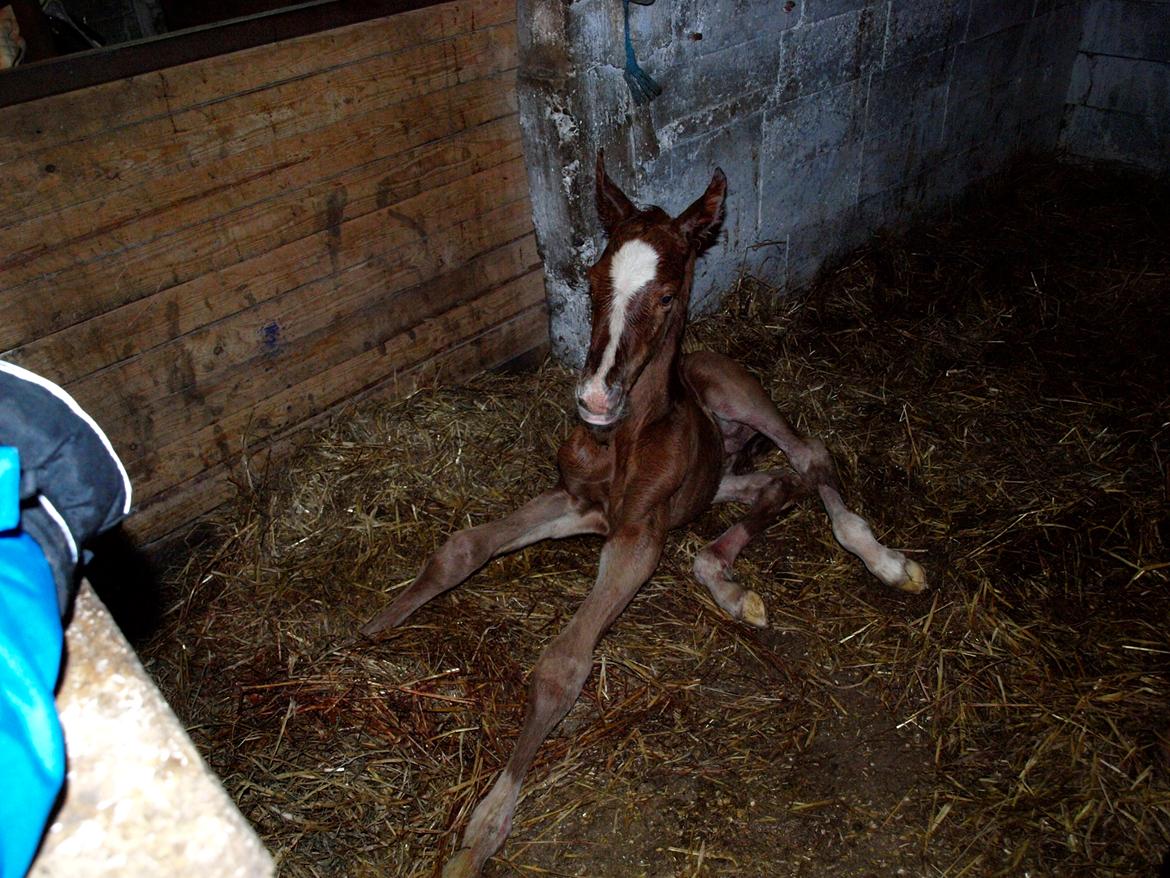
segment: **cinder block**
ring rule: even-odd
[[[975,148],[967,151],[950,155],[932,171],[933,176],[932,183],[937,198],[958,197],[973,184],[988,177],[1003,168],[1005,162],[1012,156],[1012,152],[992,144]]]
[[[1021,125],[1020,148],[1026,151],[1038,153],[1049,153],[1058,149],[1064,118],[1064,106],[1049,109],[1034,117],[1023,121]]]
[[[935,53],[954,46],[963,38],[970,0],[895,0],[891,5],[883,61],[883,67],[896,67],[920,56],[935,55],[939,58],[950,57]]]
[[[1031,75],[1020,79],[1011,85],[1014,98],[1020,109],[1019,116],[1021,127],[1027,120],[1053,112],[1062,112],[1069,76],[1069,65],[1063,61],[1048,65],[1035,71]],[[1058,146],[1055,138],[1047,142],[1038,141],[1036,134],[1029,135],[1030,149],[1054,150]]]
[[[743,274],[760,279],[778,289],[788,289],[787,263],[788,257],[788,237],[772,238],[761,236],[761,240],[756,242],[742,254],[741,267]]]
[[[1033,15],[1037,17],[1059,11],[1080,21],[1083,16],[1083,9],[1090,0],[1035,0]],[[1072,10],[1068,7],[1080,7]]]
[[[792,231],[788,240],[787,283],[790,288],[798,288],[812,282],[820,271],[869,239],[875,228],[857,205],[852,206],[824,219],[799,226]]]
[[[650,105],[655,123],[660,128],[674,120],[712,106],[716,106],[751,93],[767,91],[775,83],[783,49],[781,41],[768,34],[743,44],[696,56],[670,69],[664,69],[647,66],[649,71],[663,87],[663,94]]]
[[[1170,103],[1170,63],[1101,55],[1082,55],[1077,56],[1068,95],[1070,102],[1083,104],[1090,107],[1152,117],[1167,114]]]
[[[1083,51],[1142,59],[1170,62],[1170,4],[1132,0],[1094,0],[1085,12]]]
[[[937,160],[942,148],[947,89],[945,76],[937,74],[941,66],[935,57],[925,56],[874,75],[870,85],[859,194],[862,199],[905,183]],[[941,50],[933,54],[940,57],[949,54]]]
[[[1067,102],[1071,104],[1083,104],[1087,102],[1088,96],[1093,84],[1094,70],[1094,61],[1097,56],[1092,56],[1078,53],[1073,64],[1070,74],[1067,96]]]
[[[678,35],[675,26],[677,7],[671,3],[656,3],[649,6],[631,4],[630,16],[631,24],[631,36],[640,52],[639,56],[668,52],[677,42]],[[610,8],[615,10],[614,19],[617,24],[615,30],[620,39],[622,34],[621,21],[621,4],[612,3]]]
[[[1154,117],[1140,116],[1077,105],[1070,109],[1062,139],[1063,149],[1073,155],[1096,160],[1105,160],[1137,167],[1162,175],[1170,175],[1170,159],[1167,155],[1166,143],[1170,141],[1170,125],[1164,115]]]
[[[917,113],[917,107],[911,105],[917,95],[925,91],[947,91],[950,53],[945,48],[929,54],[918,56],[903,63],[874,73],[869,88],[867,123],[868,129],[887,130],[900,123],[900,117]]]
[[[1032,16],[1034,5],[1030,0],[971,0],[971,5],[967,28],[964,39],[968,41],[973,41],[1019,25],[1029,20]]]
[[[805,95],[813,94],[867,74],[880,63],[885,30],[886,6],[870,7],[807,25],[785,33],[783,39],[785,50],[777,79],[776,101],[783,103]]]
[[[944,202],[948,194],[940,190],[937,167],[903,179],[897,186],[863,197],[858,207],[863,227],[873,233],[880,229],[895,229],[904,226],[914,218]]]
[[[803,0],[803,8],[801,12],[801,24],[807,24],[819,21],[849,12],[854,12],[868,6],[874,6],[879,4],[880,0]],[[798,6],[801,0],[797,0]]]
[[[675,5],[670,3],[656,3],[652,5],[630,4],[630,28],[632,41],[639,61],[669,50],[676,38],[675,23],[676,14]],[[575,26],[605,36],[607,46],[612,46],[612,51],[606,51],[609,62],[620,68],[624,63],[623,11],[622,4],[608,0],[574,0],[573,4],[565,4],[568,14],[580,23]],[[692,0],[683,0],[683,5],[691,9]],[[575,34],[573,40],[575,46],[583,46]]]
[[[865,90],[860,82],[855,81],[820,93],[781,105],[765,114],[762,134],[760,184],[760,235],[767,239],[779,238],[792,229],[823,222],[856,204],[860,172],[865,103]]]
[[[621,5],[603,0],[579,0],[566,8],[565,17],[566,49],[579,70],[587,70],[602,64],[620,69],[624,63],[624,46],[622,38]],[[521,29],[521,40],[526,36]]]
[[[745,255],[758,240],[759,145],[764,113],[757,112],[713,129],[706,136],[675,145],[659,171],[662,176],[648,184],[648,191],[655,191],[654,201],[673,215],[680,213],[705,190],[716,167],[721,167],[729,180],[723,227],[718,240],[697,263],[691,309],[692,314],[710,311],[718,306],[720,297],[734,282],[744,265]]]
[[[964,95],[976,94],[993,89],[1010,81],[1032,68],[1041,66],[1045,61],[1042,54],[1029,55],[1036,48],[1029,40],[1029,24],[1021,24],[976,40],[963,42],[956,49],[952,80],[952,90]]]
[[[706,0],[687,0],[676,5],[675,24],[676,39],[693,44],[701,52],[719,51],[729,47],[743,44],[766,35],[778,40],[781,33],[800,25],[800,7],[798,2],[791,11],[785,9],[785,0],[724,0],[718,4]],[[700,35],[701,39],[696,40],[694,35]]]
[[[922,180],[911,181],[920,204],[925,205],[937,205],[959,195],[973,182],[981,178],[983,167],[975,151],[971,150],[965,152],[947,153],[933,166],[921,175]],[[909,202],[912,196],[908,193],[905,197],[905,201]]]
[[[656,131],[656,137],[662,149],[670,149],[678,143],[708,136],[718,129],[734,124],[739,120],[760,112],[767,104],[772,89],[768,88],[736,97],[721,104],[707,105],[668,121]],[[758,147],[758,138],[752,145]]]
[[[1082,37],[1082,22],[1080,16],[1066,9],[1037,17],[1027,26],[1024,45],[1021,54],[1028,64],[1042,67],[1050,63],[1062,67],[1062,74],[1067,82],[1073,61],[1080,48]]]
[[[942,149],[946,155],[958,155],[973,150],[984,150],[998,153],[997,145],[1017,130],[1020,110],[1015,104],[1015,96],[1010,83],[1003,83],[991,89],[957,97],[952,90],[948,98]]]
[[[560,334],[586,336],[588,321],[580,271],[601,241],[594,228],[578,229],[593,212],[583,206],[592,149],[605,143],[614,172],[634,199],[649,199],[676,213],[705,186],[715,165],[722,166],[731,181],[725,235],[698,265],[694,306],[706,311],[744,269],[772,283],[803,284],[826,262],[879,226],[899,224],[997,171],[1018,149],[1048,150],[1061,138],[1071,149],[1088,150],[1094,137],[1107,139],[1109,157],[1119,158],[1127,145],[1146,157],[1165,121],[1119,122],[1108,116],[1064,109],[1068,100],[1146,117],[1169,104],[1167,64],[1089,58],[1092,51],[1139,57],[1170,50],[1170,0],[794,0],[790,11],[783,0],[674,0],[632,10],[633,35],[639,59],[665,90],[649,107],[634,107],[622,78],[621,5],[607,0],[579,0],[551,7],[565,14],[574,70],[563,90],[549,93],[579,125],[578,147],[559,149],[556,174],[533,174],[534,211],[548,278],[555,350],[564,354]],[[542,212],[540,186],[572,190],[567,209]],[[1082,23],[1107,34],[1092,34],[1082,50]],[[557,230],[546,229],[547,220],[563,215]]]
[[[862,196],[858,205],[858,210],[867,226],[875,230],[896,227],[903,222],[903,216],[908,212],[903,206],[905,197],[911,186],[910,181],[901,181],[899,185],[874,193]]]

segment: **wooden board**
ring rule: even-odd
[[[161,214],[113,225],[105,234],[80,237],[55,251],[38,246],[21,252],[10,245],[8,235],[0,231],[5,250],[14,254],[0,270],[0,349],[9,348],[205,272],[226,267],[263,248],[269,249],[335,223],[340,210],[351,216],[392,199],[396,168],[387,159],[416,144],[376,129],[362,144],[368,149],[342,154],[343,170],[328,164],[327,157],[337,154],[340,139],[355,140],[356,131],[335,126],[334,142],[314,143],[304,149],[300,162],[283,155],[256,158],[264,168],[247,178],[203,189],[198,197],[175,196],[158,185],[140,192],[142,202]],[[447,121],[421,125],[418,137],[434,138],[508,116],[515,129],[514,80],[501,77],[455,95],[441,93],[399,117],[395,126],[411,126],[417,118]],[[338,201],[346,170],[359,183],[353,204]],[[184,249],[174,251],[178,236]]]
[[[184,182],[196,186],[204,183],[195,172],[206,167],[216,171],[220,163],[240,154],[262,151],[279,161],[286,141],[309,137],[317,130],[343,121],[355,127],[363,117],[405,102],[516,67],[514,28],[501,26],[490,31],[475,32],[374,59],[370,64],[329,70],[320,75],[241,94],[235,99],[208,103],[115,130],[112,136],[99,136],[14,158],[2,165],[8,183],[25,191],[27,198],[3,220],[12,227],[47,214],[57,214],[71,207],[105,210],[105,200],[159,178],[174,177],[177,198],[187,194]],[[0,268],[11,268],[18,264],[9,256]]]
[[[164,449],[188,446],[191,434],[203,437],[196,446],[208,454],[219,450],[208,442],[215,432],[229,424],[251,422],[253,432],[264,435],[288,421],[309,417],[320,399],[331,404],[344,397],[344,385],[317,389],[321,376],[337,366],[384,368],[386,359],[361,359],[371,350],[390,349],[397,356],[419,358],[414,340],[421,336],[425,355],[442,349],[444,344],[457,344],[477,329],[466,322],[474,318],[482,324],[492,320],[486,291],[464,306],[467,284],[474,282],[481,291],[535,268],[535,249],[530,234],[447,275],[439,275],[387,303],[369,302],[365,308],[349,308],[332,322],[250,360],[241,360],[206,382],[163,394],[128,394],[113,388],[125,405],[122,418],[108,418],[104,425],[126,463],[140,476],[158,478],[156,472],[161,466],[164,482],[174,477],[173,461],[157,462]],[[464,333],[445,340],[434,333],[435,327]],[[290,403],[272,408],[268,400],[288,393]],[[450,324],[449,314],[467,315],[461,322]],[[83,401],[89,394],[78,394]]]
[[[243,436],[241,448],[229,449],[229,462],[204,468],[196,478],[176,485],[137,506],[126,528],[141,544],[158,540],[176,531],[238,494],[237,484],[261,481],[268,468],[276,466],[295,450],[300,432],[324,424],[329,417],[343,416],[346,405],[355,405],[372,398],[399,398],[421,387],[458,381],[483,370],[503,365],[515,356],[515,351],[531,350],[546,342],[548,335],[548,316],[543,301],[505,324],[490,328],[459,346],[448,349],[410,371],[395,374],[381,383],[354,394],[345,404],[300,424],[298,430],[268,442],[250,442]]]
[[[417,216],[415,228],[403,220],[392,226],[372,223],[370,229],[354,231],[352,248],[337,260],[344,267],[291,288],[288,292],[156,347],[114,369],[102,370],[68,386],[80,401],[105,403],[107,429],[112,435],[125,436],[124,425],[136,425],[150,444],[219,417],[231,400],[261,392],[272,384],[294,382],[329,363],[335,348],[314,343],[323,334],[341,351],[372,342],[370,322],[354,326],[344,323],[346,316],[376,308],[392,310],[386,294],[403,285],[394,271],[400,258],[439,261],[447,242],[441,236],[431,248],[429,223],[448,219],[442,212]],[[498,194],[507,190],[510,180],[498,174],[485,179],[477,174],[456,190],[466,207],[456,218],[483,220]],[[520,228],[497,226],[490,232],[522,234],[532,227],[529,215],[521,217]],[[329,268],[328,239],[321,241],[321,262]],[[250,364],[244,376],[229,367],[238,363]],[[460,286],[452,295],[467,297],[470,287]],[[408,250],[404,256],[388,249],[393,244]],[[275,363],[279,363],[279,374],[271,374]]]
[[[414,98],[365,116],[344,119],[299,136],[262,143],[257,148],[171,169],[155,167],[156,173],[127,188],[100,187],[100,197],[30,218],[1,232],[9,250],[0,256],[0,289],[12,289],[33,280],[51,283],[53,276],[76,265],[120,253],[125,248],[177,233],[176,220],[186,225],[229,216],[249,208],[259,209],[278,192],[326,182],[390,156],[516,112],[512,70],[505,69],[448,89]],[[246,217],[233,217],[232,224],[248,224]]]
[[[144,296],[11,349],[7,358],[65,383],[222,320],[291,289],[330,275],[331,253],[336,252],[339,272],[350,276],[361,256],[359,243],[367,247],[366,270],[381,273],[389,284],[397,271],[409,269],[419,257],[393,250],[395,240],[418,238],[412,234],[392,235],[391,226],[410,226],[403,217],[427,216],[431,237],[470,216],[458,196],[466,179],[501,161],[516,161],[521,154],[515,117],[504,118],[466,130],[448,139],[377,162],[374,177],[363,170],[308,189],[313,194],[266,201],[250,225],[241,221],[234,243],[229,236],[234,230],[214,221],[175,232],[204,254],[223,253],[238,257],[236,263],[221,267],[213,260],[184,272],[186,253],[169,261],[172,278],[191,277]],[[297,228],[297,214],[305,201],[327,204],[330,192],[346,191],[347,204],[336,236],[329,227]],[[219,247],[198,248],[200,243],[217,235],[227,238]],[[159,262],[170,248],[163,242],[149,252]],[[68,298],[68,308],[81,308],[87,300],[80,294]],[[354,226],[354,214],[368,217],[360,229]],[[111,300],[98,298],[99,308]],[[23,318],[33,320],[27,309]]]

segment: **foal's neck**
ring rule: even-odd
[[[681,356],[682,340],[685,333],[686,320],[685,311],[683,316],[668,327],[661,346],[647,364],[631,390],[629,402],[630,411],[626,420],[631,432],[639,432],[643,426],[653,423],[665,416],[681,401],[685,394],[685,388],[681,376]]]

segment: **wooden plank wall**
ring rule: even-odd
[[[138,510],[130,527],[145,542],[169,533],[230,497],[245,453],[288,451],[297,433],[363,396],[405,394],[423,381],[453,380],[546,344],[547,321],[517,120],[515,0],[462,0],[0,109],[0,355],[62,383],[103,425],[131,472]]]

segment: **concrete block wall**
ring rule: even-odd
[[[631,6],[631,30],[639,62],[663,87],[663,94],[646,107],[635,106],[623,78],[622,6],[619,0],[520,0],[521,65],[519,95],[530,186],[549,296],[553,350],[568,363],[581,363],[588,340],[589,311],[584,272],[603,244],[593,206],[593,157],[604,146],[611,174],[633,199],[678,213],[700,194],[718,165],[730,181],[725,234],[698,265],[692,311],[710,310],[745,270],[781,288],[796,288],[882,226],[894,226],[939,203],[996,170],[1021,149],[1054,150],[1063,120],[1070,73],[1081,44],[1083,3],[1063,0],[660,0],[652,6]]]
[[[1160,174],[1170,174],[1170,0],[1091,0],[1085,12],[1083,37],[1075,61],[1069,86],[1067,116],[1060,144],[1067,154],[1088,159],[1122,163]]]

